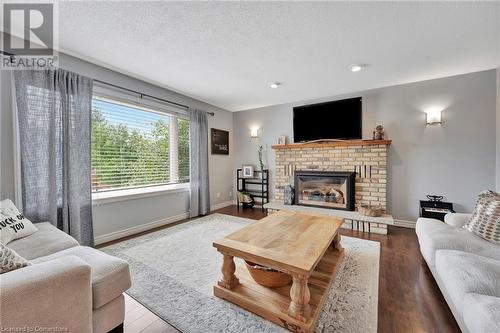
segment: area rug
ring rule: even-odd
[[[237,306],[213,296],[213,286],[220,276],[221,256],[212,246],[212,242],[256,221],[220,214],[214,214],[103,248],[103,251],[129,261],[132,277],[132,286],[127,293],[167,322],[182,332],[190,333],[227,332],[235,333],[248,332],[289,332],[282,328]],[[316,332],[377,332],[378,289],[380,246],[378,242],[342,236],[341,243],[345,250],[345,257],[338,271],[336,279],[329,293],[316,328]]]

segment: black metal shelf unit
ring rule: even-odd
[[[254,177],[250,178],[246,178],[242,177],[242,169],[237,169],[236,176],[237,174],[237,191],[245,192],[251,195],[254,199],[255,203],[261,205],[262,212],[264,210],[264,204],[269,202],[269,170],[260,170],[254,171]],[[239,200],[237,195],[237,205],[239,210],[240,204],[243,205]]]

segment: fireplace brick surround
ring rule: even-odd
[[[355,207],[357,208],[361,205],[381,206],[385,212],[387,201],[387,151],[390,140],[373,141],[369,140],[336,141],[335,142],[276,145],[272,146],[276,153],[276,169],[274,191],[275,200],[283,202],[284,198],[284,185],[293,184],[294,170],[327,171],[357,171],[355,182]]]

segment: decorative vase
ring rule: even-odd
[[[294,203],[294,187],[291,185],[286,185],[284,188],[284,204],[287,205],[293,205]]]
[[[260,145],[258,151],[258,158],[260,167],[260,171],[264,171],[263,154],[263,147],[264,146]]]

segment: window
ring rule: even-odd
[[[155,110],[148,106],[124,103],[116,100],[94,96],[92,106],[92,192],[99,192],[138,187],[145,187],[189,182],[189,121],[179,116]]]

